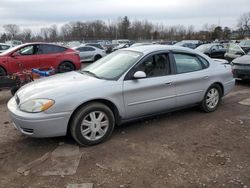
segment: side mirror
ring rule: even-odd
[[[138,71],[134,73],[133,78],[138,79],[142,78],[146,78],[146,73],[142,71]]]
[[[21,55],[17,52],[15,52],[11,54],[11,58],[12,57],[20,56]]]

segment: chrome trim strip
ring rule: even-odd
[[[205,90],[196,90],[198,91],[194,91],[182,94],[177,95],[177,97],[188,95],[192,94],[199,93],[203,92]]]
[[[173,96],[164,97],[153,99],[146,100],[137,102],[129,103],[128,106],[130,106],[140,104],[151,102],[156,101],[167,99],[172,98],[177,96],[175,95],[171,95]]]
[[[197,90],[199,91],[194,91],[178,95],[174,95],[166,97],[161,97],[159,98],[146,100],[137,102],[129,103],[128,106],[131,106],[140,104],[147,103],[151,102],[158,101],[166,99],[170,99],[170,98],[183,96],[197,93],[203,92],[203,90]]]
[[[224,85],[228,85],[234,83],[235,83],[235,79],[234,79],[232,80],[231,80],[227,82],[224,83]]]

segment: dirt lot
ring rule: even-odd
[[[238,82],[233,92],[224,98],[219,108],[216,112],[207,114],[200,111],[196,108],[188,109],[159,116],[146,120],[130,123],[117,128],[110,140],[102,144],[92,147],[78,147],[72,139],[68,137],[53,138],[47,139],[33,139],[22,135],[14,129],[8,116],[6,105],[11,96],[8,91],[0,92],[0,187],[65,187],[70,183],[94,183],[94,187],[154,188],[171,187],[240,187],[245,188],[250,187],[250,106],[245,106],[237,102],[250,97],[250,83]],[[23,174],[17,172],[18,168],[24,166],[49,152],[49,154],[58,147],[69,144],[80,151],[81,155],[79,165],[74,175],[56,175],[42,176],[40,171],[49,167],[45,162],[37,164]],[[72,160],[69,155],[67,161]]]

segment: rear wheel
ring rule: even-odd
[[[0,67],[0,76],[6,76],[7,74],[7,73],[4,68]]]
[[[74,116],[70,125],[70,128],[71,134],[76,141],[81,145],[86,145],[88,146],[97,144],[102,142],[108,138],[112,133],[114,128],[115,122],[114,114],[113,113],[110,108],[109,108],[105,105],[101,103],[95,103],[97,102],[93,103],[90,103],[82,107],[78,110]]]
[[[17,91],[20,87],[16,86],[14,87],[12,87],[10,91],[13,96],[14,96]]]
[[[58,72],[60,73],[69,72],[75,70],[75,66],[70,62],[62,62],[58,67]]]
[[[100,59],[101,58],[103,57],[101,55],[97,55],[94,57],[94,61],[96,61]]]
[[[206,112],[211,112],[215,111],[218,107],[221,100],[222,94],[222,90],[220,86],[216,84],[215,84],[211,86],[210,86],[205,95],[201,105],[202,110]]]

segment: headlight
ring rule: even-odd
[[[47,99],[34,99],[27,101],[21,104],[19,108],[21,108],[19,109],[25,112],[34,113],[35,113],[44,111],[50,108],[55,102],[53,100]]]

